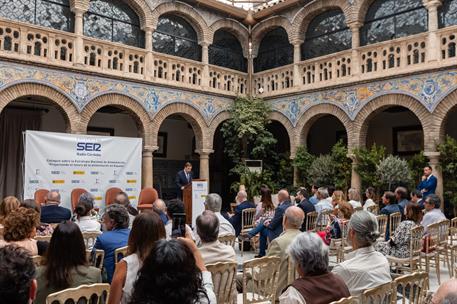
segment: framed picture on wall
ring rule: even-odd
[[[423,131],[421,126],[410,126],[406,127],[401,127],[393,128],[393,150],[394,154],[401,155],[412,155],[418,153],[422,150],[423,144]]]
[[[159,132],[158,137],[158,150],[154,152],[155,157],[159,157],[166,158],[167,156],[167,133],[165,132]]]
[[[94,127],[88,126],[87,130],[87,134],[89,135],[108,136],[114,136],[114,129],[112,128]]]

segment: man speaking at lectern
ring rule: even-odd
[[[181,199],[183,198],[182,192],[186,185],[190,184],[192,182],[193,174],[191,170],[192,170],[192,164],[188,162],[186,162],[184,166],[184,169],[178,172],[176,176],[177,194],[178,198]]]

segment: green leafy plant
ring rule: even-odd
[[[429,165],[429,161],[427,157],[424,154],[422,150],[421,152],[412,156],[408,161],[409,166],[411,171],[413,183],[411,186],[413,188],[420,182],[423,175],[423,168],[428,165]]]
[[[310,166],[307,172],[310,183],[321,186],[333,185],[335,180],[336,170],[336,165],[334,160],[331,155],[322,155],[317,157]]]
[[[440,153],[440,165],[442,172],[443,177],[444,199],[453,204],[455,209],[457,206],[457,182],[456,178],[457,174],[457,141],[451,137],[447,136],[442,144],[438,145],[438,150]]]
[[[332,148],[331,155],[335,168],[334,182],[327,185],[334,185],[338,189],[347,190],[350,185],[352,169],[352,161],[347,157],[348,153],[348,150],[346,146],[342,141],[338,141]]]
[[[355,149],[353,152],[355,156],[357,164],[355,168],[356,172],[360,175],[362,183],[362,188],[365,189],[369,187],[374,187],[379,194],[381,184],[377,177],[375,173],[377,169],[378,164],[385,158],[385,147],[374,144],[369,149],[363,148]]]
[[[397,156],[390,155],[382,160],[377,166],[376,175],[377,177],[384,187],[384,189],[391,191],[397,186],[402,185],[409,185],[411,182],[411,173],[410,169],[406,160],[402,159]]]
[[[301,145],[297,147],[296,155],[293,161],[293,166],[297,168],[299,176],[299,184],[306,186],[310,186],[310,182],[308,178],[307,172],[311,166],[314,161],[316,157],[308,152],[306,147],[302,145]]]
[[[261,186],[266,184],[274,193],[275,189],[275,184],[272,180],[272,174],[268,170],[264,170],[260,173],[255,172],[251,172],[246,166],[239,166],[235,169],[237,174],[240,178],[240,182],[234,182],[231,186],[231,190],[235,192],[239,190],[240,185],[244,185],[246,189],[247,195],[248,193],[248,198],[252,200],[254,196],[259,195]]]

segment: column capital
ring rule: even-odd
[[[357,30],[358,30],[363,26],[363,22],[357,21],[352,21],[347,24],[348,26],[352,31]]]
[[[78,3],[74,5],[76,6],[71,7],[71,11],[76,15],[74,16],[80,16],[84,15],[84,13],[88,11],[89,7],[89,6],[88,2],[87,5],[82,3]]]
[[[428,10],[436,8],[434,9],[436,9],[443,4],[441,0],[423,0],[423,3],[424,5]]]
[[[210,153],[211,154],[215,152],[214,151],[213,149],[198,149],[194,151],[201,156],[199,157],[201,158],[206,156],[207,157],[208,157]]]
[[[292,46],[293,44],[295,48],[296,47],[298,46],[299,48],[304,41],[305,40],[301,39],[296,38],[298,39],[293,39],[291,42]]]
[[[158,150],[160,148],[157,146],[144,146],[143,149],[143,153],[148,153],[148,152],[152,153]]]
[[[353,153],[351,152],[347,154],[347,158],[351,159],[353,164],[357,164],[358,162],[356,155]]]
[[[154,27],[147,25],[149,26],[145,26],[143,29],[146,35],[147,34],[152,34],[155,30],[155,28]]]
[[[210,43],[207,41],[202,40],[202,41],[199,42],[199,44],[202,48],[207,47],[205,48],[209,47]]]
[[[429,152],[425,151],[424,154],[427,158],[429,158],[431,164],[433,165],[438,164],[440,155],[440,152],[436,152],[436,151]]]

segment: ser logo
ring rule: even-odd
[[[101,152],[101,144],[97,143],[85,142],[78,142],[76,146],[77,150],[78,151],[97,152]]]

